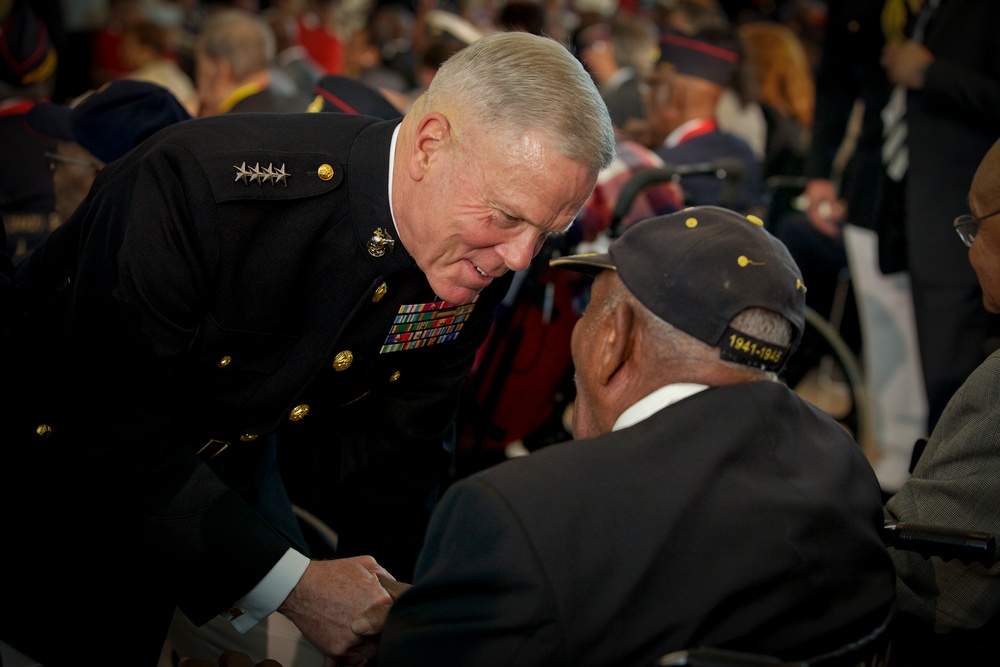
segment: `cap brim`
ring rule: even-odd
[[[68,106],[54,103],[37,103],[29,110],[25,117],[26,124],[35,132],[49,137],[71,141],[75,140],[70,127],[70,116],[71,110]]]
[[[618,270],[613,260],[609,254],[586,253],[584,254],[571,255],[552,259],[549,263],[550,267],[563,268],[573,270],[591,275],[595,275],[605,270]]]

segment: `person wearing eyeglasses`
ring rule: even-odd
[[[106,164],[119,158],[160,129],[179,121],[187,120],[192,117],[171,92],[158,85],[144,81],[120,80],[83,94],[68,104],[39,103],[26,114],[25,122],[30,129],[39,134],[56,140],[55,150],[43,153],[51,171],[55,198],[55,210],[60,224],[68,219],[85,198],[98,174]]]
[[[942,525],[1000,536],[1000,421],[1000,350],[996,350],[974,371],[947,404],[914,466],[910,477],[886,504],[886,517],[894,521]],[[928,559],[912,551],[891,550],[897,573],[897,600],[906,641],[897,643],[904,657],[919,665],[998,664],[1000,646],[996,640],[1000,626],[1000,563],[988,568],[978,564],[967,565],[955,560]],[[952,225],[968,249],[968,258],[982,288],[982,304],[990,313],[1000,313],[1000,141],[995,142],[974,174],[968,198],[971,214],[960,215]]]
[[[77,142],[58,139],[55,153],[47,151],[43,154],[51,170],[55,200],[55,211],[60,223],[68,219],[86,196],[94,180],[104,164]]]

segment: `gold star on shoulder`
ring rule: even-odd
[[[285,170],[285,166],[283,162],[280,168],[274,169],[273,176],[273,181],[272,185],[281,182],[287,189],[287,179],[288,175]]]
[[[272,186],[280,182],[287,188],[287,180],[289,176],[285,169],[285,165],[283,162],[279,168],[273,167],[273,162],[263,169],[258,161],[253,168],[248,168],[245,160],[240,166],[233,165],[236,172],[235,182],[242,181],[246,184],[256,182],[262,186],[265,182],[270,182]]]
[[[239,181],[242,179],[245,184],[247,185],[248,179],[251,175],[249,171],[246,166],[245,160],[240,166],[233,165],[236,170],[236,176],[235,181]]]
[[[265,180],[270,181],[273,188],[274,182],[273,183],[274,176],[273,167],[273,163],[269,163],[268,167],[263,168],[260,179],[262,185]]]

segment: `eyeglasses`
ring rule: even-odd
[[[979,228],[979,222],[995,215],[1000,214],[1000,209],[991,213],[977,218],[969,214],[961,215],[954,219],[953,226],[962,241],[967,247],[971,247]]]
[[[54,170],[59,162],[70,164],[86,168],[90,168],[99,171],[103,168],[103,164],[99,162],[80,159],[49,152],[44,152],[44,157],[48,162],[50,170]]]

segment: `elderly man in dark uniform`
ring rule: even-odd
[[[701,206],[635,223],[603,255],[583,254],[551,260],[553,265],[596,274],[588,307],[574,329],[571,347],[576,368],[575,441],[547,447],[458,481],[445,495],[431,522],[412,586],[394,604],[385,627],[380,664],[385,667],[434,665],[647,667],[668,652],[702,645],[762,653],[800,661],[859,639],[886,620],[894,597],[894,571],[880,537],[882,510],[878,481],[858,446],[842,427],[775,378],[800,339],[804,324],[805,285],[789,252],[754,219],[715,206]]]
[[[16,401],[0,419],[5,458],[0,486],[5,542],[0,625],[1,638],[50,667],[76,663],[83,652],[133,651],[131,665],[154,664],[175,604],[197,624],[223,612],[242,630],[280,608],[316,646],[345,664],[363,664],[378,652],[375,640],[388,611],[393,562],[405,563],[417,552],[437,490],[450,465],[449,439],[459,390],[515,270],[525,269],[548,235],[564,233],[614,154],[614,137],[606,109],[588,74],[565,48],[548,38],[503,32],[480,40],[448,61],[401,122],[346,114],[229,114],[172,125],[102,171],[87,201],[20,268],[18,288],[31,325]],[[305,556],[275,463],[285,445],[339,450],[339,469],[330,471],[329,485],[341,489],[340,559],[320,561]]]

